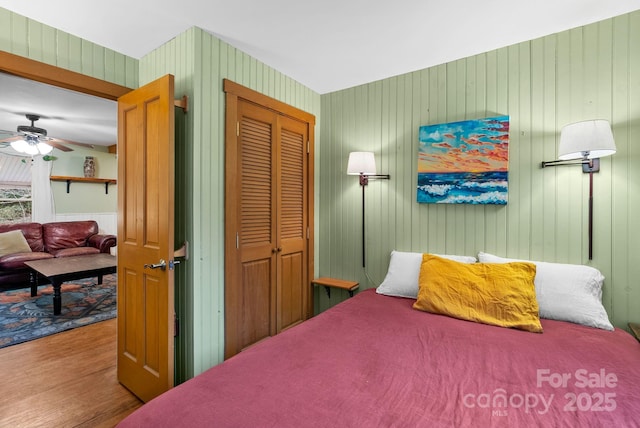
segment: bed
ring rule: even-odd
[[[149,402],[123,420],[118,427],[418,427],[612,426],[640,426],[640,343],[622,329],[607,330],[573,322],[541,318],[542,334],[480,323],[414,309],[416,299],[386,295],[369,288],[300,325],[259,343]]]

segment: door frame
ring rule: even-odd
[[[102,80],[69,70],[3,51],[0,51],[0,71],[32,80],[75,91],[115,101],[121,96],[131,91],[133,89],[123,86]]]

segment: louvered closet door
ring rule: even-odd
[[[278,187],[277,228],[278,248],[276,260],[277,264],[277,333],[300,322],[307,318],[307,306],[309,287],[304,286],[307,275],[307,241],[306,237],[307,225],[307,161],[307,124],[282,116],[278,119],[279,143],[279,161],[278,168],[279,174]]]
[[[237,303],[239,304],[237,317],[239,324],[237,329],[239,350],[276,333],[276,258],[278,246],[275,209],[277,200],[276,188],[277,134],[276,124],[277,114],[249,103],[240,101],[238,106],[239,116],[239,127],[238,152],[240,172],[239,195],[240,201],[239,234],[238,238],[241,268]]]
[[[313,271],[313,129],[315,118],[307,113],[225,80],[226,103],[225,156],[225,358],[229,358],[253,344],[293,326],[309,318],[313,310],[311,278]]]

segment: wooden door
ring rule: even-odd
[[[173,386],[174,377],[174,271],[169,268],[174,252],[174,77],[168,75],[118,98],[118,287],[118,345],[117,364],[118,380],[143,401],[148,401]],[[163,260],[167,267],[160,267]]]
[[[276,271],[277,300],[276,313],[276,333],[300,323],[308,317],[307,306],[311,286],[304,286],[308,277],[307,252],[307,216],[308,192],[307,149],[308,133],[307,124],[284,116],[278,116],[277,127],[278,143],[278,155],[277,159],[278,185],[276,215],[277,234]]]
[[[307,319],[311,315],[312,306],[309,274],[313,272],[312,215],[313,211],[311,153],[313,116],[225,80],[227,95],[225,199],[225,358],[229,358],[249,346]]]
[[[237,291],[238,298],[233,323],[237,323],[238,341],[237,345],[239,350],[276,333],[276,259],[278,247],[276,217],[274,209],[277,196],[276,157],[277,114],[247,102],[240,101],[238,106],[239,118],[239,130],[237,152],[240,183],[237,201],[239,205],[239,218],[237,235],[240,270],[240,279]]]

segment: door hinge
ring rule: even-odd
[[[236,249],[239,249],[239,234],[240,233],[236,232]]]
[[[307,225],[307,232],[306,230],[307,234],[307,240],[310,239],[310,229]]]
[[[240,124],[241,123],[237,122],[237,127],[236,132],[237,130],[237,136],[241,135],[240,134]]]
[[[178,337],[179,335],[179,321],[178,317],[174,314],[174,337]]]
[[[310,153],[310,141],[307,141],[307,153]]]

